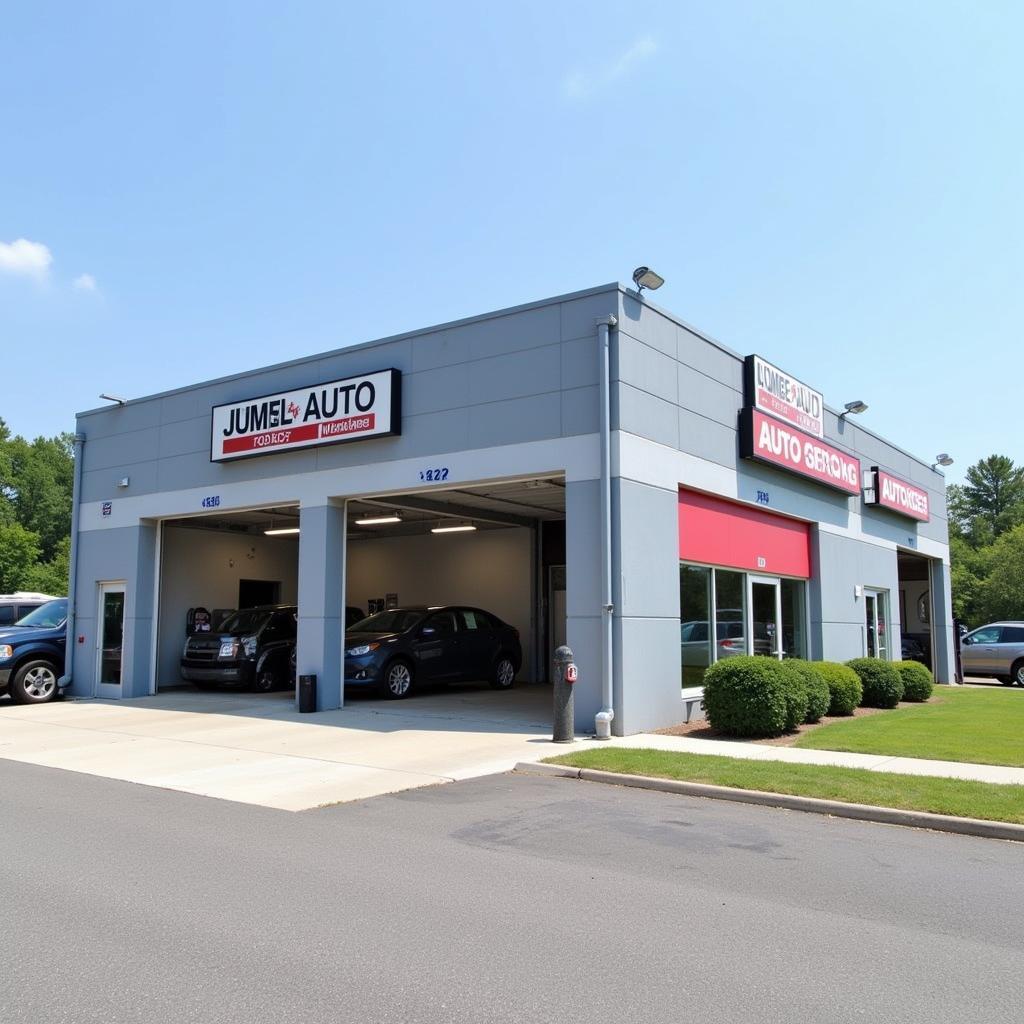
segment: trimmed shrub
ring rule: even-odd
[[[856,672],[860,679],[863,689],[862,706],[885,708],[894,708],[903,697],[904,689],[902,677],[897,669],[889,662],[874,658],[859,658],[846,662],[848,666]]]
[[[907,660],[894,663],[902,679],[904,687],[903,700],[914,702],[926,702],[932,694],[934,682],[931,672],[921,663]]]
[[[827,682],[819,672],[816,664],[800,659],[790,659],[784,663],[800,675],[804,682],[807,696],[807,708],[803,723],[816,723],[828,712],[831,701],[831,693]]]
[[[816,662],[814,666],[819,675],[823,678],[830,692],[830,702],[827,714],[831,716],[849,716],[861,704],[863,697],[863,690],[860,678],[854,670],[843,664],[832,662]]]
[[[736,656],[723,659],[710,667],[705,674],[703,706],[709,723],[716,730],[725,734],[746,737],[776,737],[802,721],[807,711],[805,686],[801,677],[784,662],[761,656]]]

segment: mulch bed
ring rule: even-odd
[[[705,720],[693,721],[657,730],[655,734],[663,735],[684,736],[695,739],[724,740],[735,742],[747,742],[765,745],[792,746],[802,734],[831,723],[883,713],[888,709],[860,707],[855,709],[852,716],[824,717],[817,723],[800,725],[796,730],[777,737],[765,739],[753,739],[725,734],[716,731]],[[902,702],[899,707],[921,706],[908,702]],[[933,697],[927,703],[934,703],[937,699]]]

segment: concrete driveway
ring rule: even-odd
[[[428,693],[399,702],[354,698],[344,710],[298,715],[291,693],[264,695],[173,691],[154,697],[115,701],[63,701],[41,706],[0,705],[0,758],[269,807],[296,810],[506,771],[522,760],[535,760],[566,749],[550,742],[550,688],[525,685],[508,692],[466,687]]]

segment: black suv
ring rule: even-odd
[[[295,645],[297,607],[286,605],[242,609],[231,614],[216,632],[192,634],[186,641],[180,664],[181,677],[202,688],[221,686],[252,688],[263,693],[291,683],[289,665]]]
[[[58,682],[64,671],[66,639],[67,599],[56,599],[39,606],[20,619],[15,625],[0,629],[0,694],[7,690],[15,703],[43,703],[54,699],[58,694]]]

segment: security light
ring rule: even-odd
[[[652,290],[656,290],[664,284],[664,279],[654,271],[644,265],[636,268],[633,273],[632,278],[637,287],[638,291],[641,292],[646,288]]]
[[[851,414],[860,414],[864,412],[868,409],[868,405],[864,402],[860,400],[856,400],[851,402],[845,403],[844,412],[840,414],[840,420]]]
[[[431,529],[431,533],[438,534],[476,531],[477,527],[470,523],[456,523],[449,525],[440,525]]]
[[[268,529],[263,532],[267,536],[295,535],[300,533],[300,527],[288,527],[286,528],[278,528]]]
[[[938,466],[947,467],[953,464],[954,460],[948,453],[937,454],[935,463],[933,463],[931,468],[934,469]]]
[[[397,514],[386,514],[384,515],[361,518],[354,520],[355,525],[363,526],[380,525],[398,523],[402,521],[401,516]]]
[[[127,399],[105,393],[101,393],[98,397],[104,400],[116,403],[118,406],[122,406],[126,404]]]

